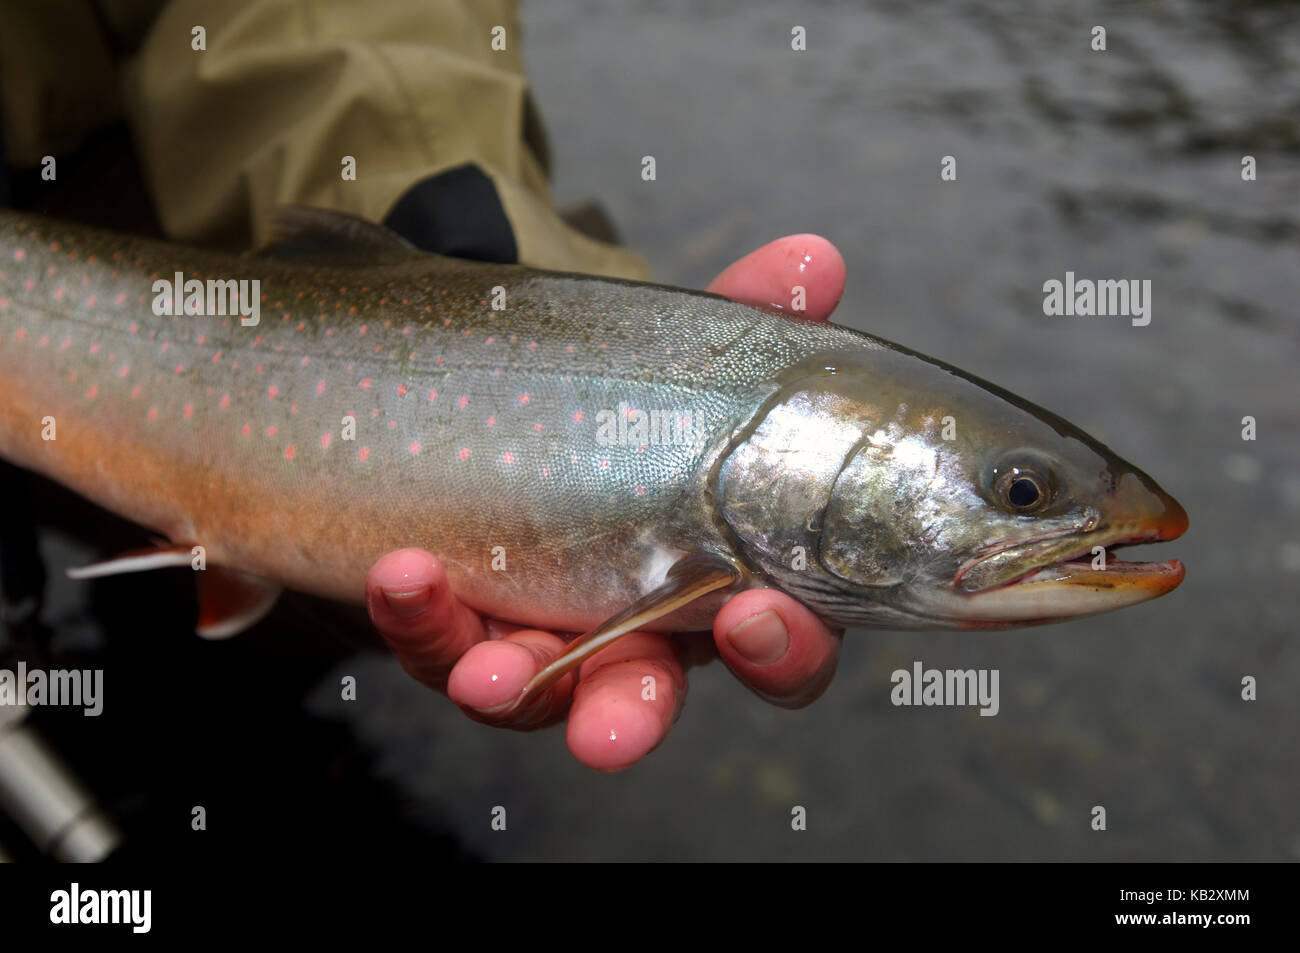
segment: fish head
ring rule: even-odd
[[[1114,552],[1120,546],[1176,539],[1189,523],[1184,509],[1151,478],[1060,417],[947,365],[891,346],[869,363],[827,358],[783,387],[720,468],[718,501],[747,558],[773,582],[837,625],[898,628],[987,628],[1040,624],[1122,608],[1166,594],[1183,580],[1181,562],[1124,562]],[[768,524],[759,526],[757,500],[767,494]]]

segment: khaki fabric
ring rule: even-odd
[[[0,111],[3,115],[7,159],[17,169],[37,167],[45,155],[59,157],[80,147],[91,134],[121,117],[113,55],[90,0],[47,0],[6,4],[0,18]]]
[[[127,118],[162,227],[175,239],[236,246],[266,239],[271,210],[279,204],[312,204],[381,221],[404,191],[429,176],[472,162],[492,179],[515,234],[521,262],[536,266],[636,278],[649,275],[641,257],[582,235],[563,222],[552,205],[546,179],[546,146],[532,106],[520,58],[520,34],[514,0],[173,0],[162,5],[139,42],[122,36],[122,23],[149,24],[135,0],[133,17],[82,16],[108,35],[96,52],[93,30],[68,25],[88,2],[50,0],[27,20],[42,21],[49,8],[62,6],[66,21],[52,31],[47,21],[20,24],[27,37],[8,36],[0,50],[25,43],[32,68],[3,99],[12,156],[28,163],[74,139],[78,118],[88,133],[120,112]],[[57,124],[42,116],[41,101],[66,101],[68,120]],[[78,64],[71,69],[68,39],[83,34]],[[344,156],[355,158],[356,181],[341,178]],[[493,27],[504,27],[506,50],[492,49]],[[194,27],[204,28],[206,50],[194,50]],[[63,62],[62,69],[40,68],[49,62]],[[8,88],[13,69],[0,75]]]

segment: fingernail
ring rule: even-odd
[[[415,590],[402,592],[386,589],[381,590],[387,605],[393,613],[402,618],[411,618],[423,611],[429,604],[432,593],[432,587],[425,586]]]
[[[774,663],[785,655],[789,647],[789,638],[787,630],[780,616],[774,610],[766,610],[744,621],[728,632],[727,639],[734,649],[743,657],[754,664],[765,665]]]

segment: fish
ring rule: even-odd
[[[415,249],[384,227],[337,212],[295,207],[278,210],[272,241],[252,254],[196,248],[0,211],[0,457],[44,475],[160,535],[158,545],[73,571],[78,578],[188,564],[200,582],[199,634],[224,638],[258,621],[282,586],[345,602],[362,603],[367,569],[387,551],[420,546],[441,559],[456,597],[476,611],[508,622],[581,635],[520,692],[519,709],[583,660],[631,631],[703,631],[726,599],[749,586],[779,587],[834,627],[914,630],[1003,628],[1061,621],[1134,605],[1170,592],[1185,578],[1181,561],[1124,562],[1119,547],[1177,539],[1189,526],[1186,511],[1150,477],[1059,416],[948,364],[857,330],[695,291],[640,282],[448,258]]]

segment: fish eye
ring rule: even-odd
[[[1008,501],[1018,509],[1029,509],[1037,505],[1042,495],[1036,480],[1028,476],[1021,476],[1011,482],[1007,492]]]
[[[1028,514],[1039,512],[1051,504],[1055,494],[1055,482],[1051,468],[1036,461],[1005,461],[994,468],[993,490],[999,504],[1015,513]]]

